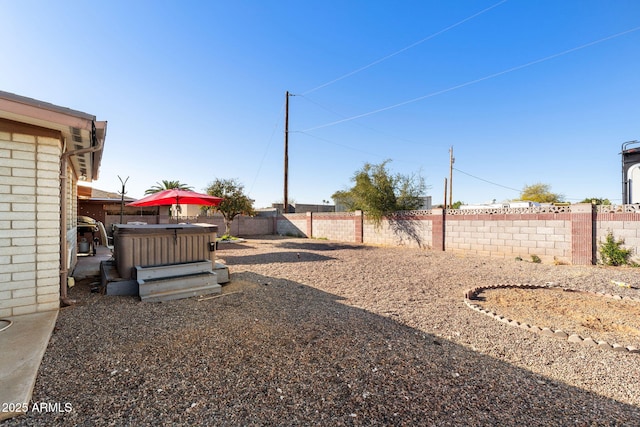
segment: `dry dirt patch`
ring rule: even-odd
[[[485,289],[478,296],[480,300],[475,302],[484,308],[514,320],[543,328],[560,329],[570,334],[575,333],[584,338],[589,337],[597,341],[601,340],[626,346],[632,345],[640,348],[640,302],[627,300],[619,300],[578,291],[568,291],[557,288],[520,289],[516,288],[500,288],[496,289]]]

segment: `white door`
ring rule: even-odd
[[[628,184],[629,204],[640,203],[640,164],[636,164],[629,168],[628,173]]]

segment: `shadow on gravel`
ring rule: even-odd
[[[227,249],[226,250],[249,249],[253,247],[244,242],[234,243],[236,242],[218,242],[216,247],[218,252],[219,251]]]
[[[231,279],[260,285],[201,302],[195,298],[161,303],[142,303],[131,297],[112,297],[90,293],[89,288],[76,286],[69,292],[80,304],[60,311],[57,326],[42,363],[32,401],[71,403],[72,411],[30,412],[25,416],[6,422],[3,426],[32,425],[438,425],[499,426],[598,425],[640,425],[640,409],[526,371],[446,340],[361,309],[345,305],[339,297],[296,282],[250,273],[235,273]]]
[[[329,257],[311,252],[306,252],[300,251],[298,252],[283,252],[263,253],[258,255],[234,256],[225,256],[224,254],[220,254],[228,266],[239,265],[248,265],[278,263],[312,262],[319,261],[326,261],[336,258]]]
[[[345,250],[345,249],[354,250],[366,250],[370,248],[363,245],[354,244],[336,243],[326,241],[322,242],[316,242],[312,241],[306,242],[295,241],[297,242],[285,241],[286,242],[279,243],[274,246],[290,249],[303,250],[322,251]]]

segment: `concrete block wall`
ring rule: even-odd
[[[0,317],[6,317],[58,309],[59,305],[60,273],[60,188],[59,184],[61,145],[57,138],[0,131],[0,263],[2,267],[0,274]]]
[[[521,257],[530,261],[532,255],[536,255],[546,262],[559,261],[574,264],[587,265],[597,262],[599,243],[604,240],[608,231],[612,231],[616,239],[625,238],[625,247],[633,249],[636,259],[640,261],[640,204],[636,210],[612,209],[597,213],[590,204],[577,204],[560,209],[547,209],[501,210],[491,213],[466,212],[437,209],[426,211],[417,211],[393,221],[385,220],[378,229],[359,212],[288,214],[271,218],[243,217],[239,235],[251,230],[265,234],[293,235],[307,237],[324,238],[335,241],[428,248],[436,250],[476,254],[495,257]],[[264,228],[257,221],[269,221],[273,226]]]
[[[432,248],[432,221],[430,217],[426,216],[410,217],[393,221],[386,219],[382,221],[380,227],[376,227],[375,223],[365,219],[363,223],[363,241],[369,244],[395,246],[401,246],[427,248]]]
[[[600,213],[596,214],[595,240],[596,252],[598,259],[600,259],[599,250],[600,246],[606,239],[608,233],[611,232],[616,240],[623,239],[624,241],[623,247],[632,249],[633,253],[632,257],[636,262],[640,261],[640,213],[636,212],[627,213],[625,212],[615,213]]]
[[[231,226],[231,235],[243,237],[274,234],[274,225],[273,218],[269,217],[251,217],[240,215],[233,219]],[[185,218],[180,219],[181,222],[213,224],[218,226],[218,236],[225,234],[225,228],[224,219],[221,215],[217,214],[212,216],[201,216]],[[145,222],[148,224],[158,224],[158,215],[123,215],[123,223],[134,221]],[[105,226],[110,234],[112,224],[118,224],[120,221],[120,215],[105,215]],[[171,219],[164,222],[171,223]]]
[[[231,234],[235,236],[239,236],[243,237],[250,236],[273,234],[273,218],[265,217],[258,217],[238,216],[232,221],[231,228]],[[220,232],[220,235],[224,234],[225,229],[224,224],[219,228]]]
[[[358,236],[357,223],[360,222],[362,217],[351,213],[340,212],[338,213],[309,213],[307,214],[311,221],[312,236],[316,238],[327,238],[325,239],[345,242],[357,242]]]
[[[275,233],[279,235],[288,235],[304,237],[312,237],[307,234],[307,215],[303,213],[301,214],[285,214],[278,216],[275,220],[276,222]]]
[[[551,261],[555,258],[564,262],[571,262],[571,219],[569,214],[513,214],[481,215],[458,215],[447,217],[445,224],[445,247],[447,251],[462,253],[471,253],[494,257],[514,257],[519,256],[525,259],[530,259],[531,255],[536,255],[544,261]]]

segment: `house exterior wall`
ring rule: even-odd
[[[105,223],[105,216],[106,216],[104,203],[93,203],[79,202],[78,209],[78,215],[90,217],[98,221]]]
[[[3,267],[0,273],[0,317],[5,317],[57,309],[59,305],[60,289],[60,166],[61,147],[60,139],[45,130],[34,134],[13,132],[3,128],[0,133],[0,263]]]

